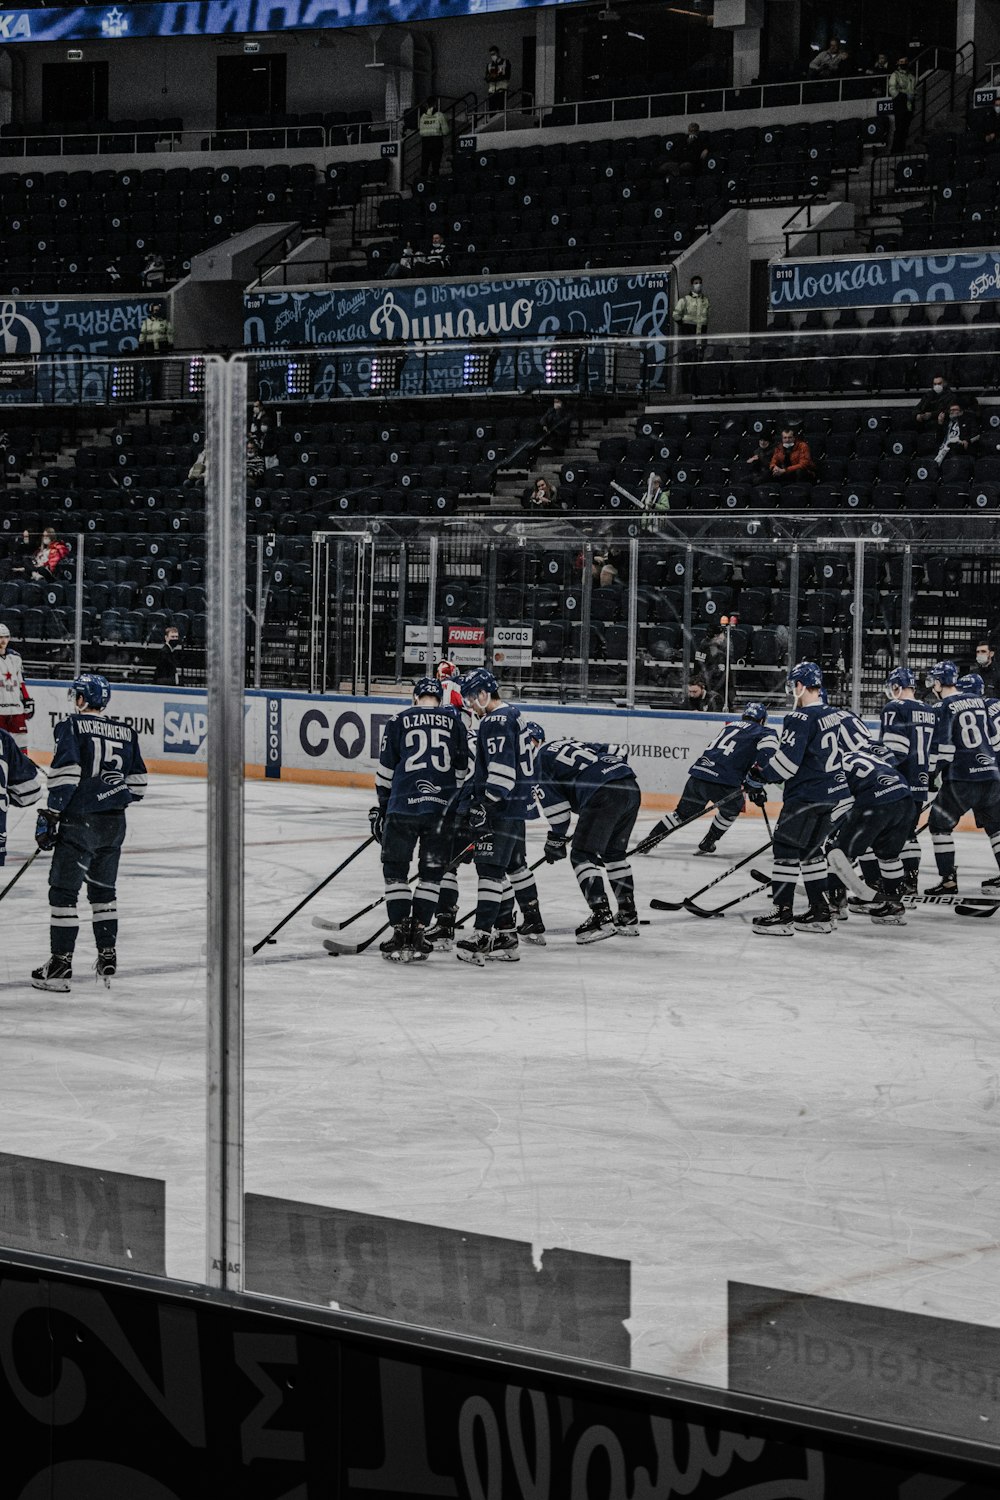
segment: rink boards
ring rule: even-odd
[[[245,695],[245,773],[248,778],[372,788],[384,726],[409,700],[402,697],[366,697],[251,691]],[[563,737],[627,745],[647,808],[670,808],[676,804],[694,762],[718,728],[733,715],[558,705],[517,700],[529,716],[540,721],[550,738]],[[206,773],[209,726],[204,690],[116,685],[110,712],[136,727],[145,761],[150,771],[201,776]],[[66,684],[61,681],[32,683],[36,712],[29,726],[29,753],[44,764],[51,752],[53,726],[69,712]],[[960,828],[973,828],[971,819],[963,819]]]

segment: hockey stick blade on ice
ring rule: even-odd
[[[955,898],[955,913],[960,916],[983,918],[992,917],[1000,907],[1000,901],[992,902],[986,906],[985,901],[989,898]]]
[[[0,891],[0,900],[2,900],[19,880],[38,857],[43,852],[41,848],[37,848],[33,854],[21,865],[17,872],[9,882]]]
[[[730,867],[691,895],[676,902],[670,902],[655,898],[651,899],[650,904],[651,909],[666,911],[679,911],[685,908],[688,902],[692,902],[737,871],[771,847],[771,839],[767,843],[761,846],[743,859]]]
[[[392,924],[387,922],[367,939],[357,943],[343,943],[333,939],[325,939],[322,946],[333,956],[350,956],[365,952]],[[469,844],[461,852],[446,868],[445,873],[450,873],[456,869],[470,850],[474,848],[474,844]],[[350,919],[350,921],[382,904],[385,899],[384,895]],[[314,919],[314,925],[323,926],[322,922]],[[343,926],[350,925],[346,921]]]
[[[758,889],[755,887],[715,908],[706,909],[698,906],[692,898],[687,898],[684,903],[684,909],[693,915],[706,919],[723,917],[727,910],[760,893]]]
[[[254,955],[267,944],[273,941],[277,933],[322,890],[328,885],[371,844],[375,842],[374,836],[370,835],[334,870],[299,902],[264,938],[254,945],[251,951]]]

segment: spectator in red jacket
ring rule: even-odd
[[[58,540],[53,528],[47,528],[43,531],[40,545],[34,556],[32,578],[44,581],[53,576],[57,567],[70,552],[69,544]]]
[[[817,476],[808,444],[790,428],[783,428],[781,436],[781,440],[774,450],[770,463],[771,483],[813,483]]]

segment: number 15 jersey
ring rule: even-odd
[[[146,790],[147,776],[135,730],[130,725],[97,714],[73,714],[54,728],[55,750],[48,774],[48,807],[59,812],[77,814],[121,812],[133,802],[141,800]]]

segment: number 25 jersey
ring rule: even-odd
[[[457,710],[450,707],[413,706],[398,713],[387,725],[383,737],[376,777],[376,785],[380,806],[391,814],[417,815],[440,812],[454,806],[468,767],[468,735]]]
[[[65,813],[80,814],[120,812],[145,795],[147,776],[135,730],[129,725],[101,715],[74,714],[54,727],[55,750],[48,774],[48,808]]]

